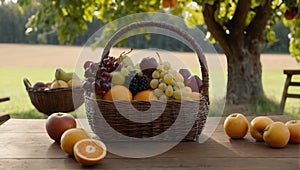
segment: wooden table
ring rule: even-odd
[[[223,131],[222,125],[224,118],[222,118],[219,124],[216,118],[209,117],[205,127],[211,127],[218,123],[218,125],[210,138],[205,142],[200,144],[196,142],[182,142],[172,149],[158,156],[140,159],[135,159],[125,158],[110,154],[100,164],[90,167],[84,167],[77,163],[74,158],[67,155],[60,149],[59,145],[51,140],[46,133],[45,128],[45,120],[21,119],[11,119],[0,126],[0,170],[23,169],[33,170],[40,169],[133,169],[204,169],[208,170],[233,169],[255,169],[268,170],[266,169],[279,170],[285,169],[288,170],[296,170],[300,169],[300,152],[299,145],[295,144],[288,144],[285,148],[279,149],[273,149],[268,147],[263,143],[256,143],[249,134],[242,140],[230,140]],[[279,120],[285,122],[291,118],[287,116],[272,116],[273,120]],[[248,117],[250,121],[253,118]]]

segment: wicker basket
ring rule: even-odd
[[[203,96],[200,100],[194,101],[180,101],[176,100],[160,101],[110,101],[92,98],[86,95],[85,98],[85,102],[86,112],[90,127],[93,131],[101,140],[110,142],[131,140],[135,141],[141,139],[149,139],[151,141],[192,141],[197,140],[205,124],[209,108],[208,81],[209,83],[207,66],[205,57],[201,48],[197,42],[190,35],[184,31],[166,23],[150,21],[146,21],[142,22],[136,22],[124,27],[116,33],[112,37],[103,50],[101,62],[102,62],[104,57],[108,55],[111,48],[116,41],[124,34],[132,30],[143,27],[156,27],[166,29],[176,33],[184,38],[190,43],[197,55],[200,63],[203,83]],[[145,122],[144,120],[150,120],[151,118],[152,121]]]
[[[39,112],[41,112],[47,115],[51,115],[52,113],[59,112],[69,112],[73,111],[83,104],[84,100],[84,96],[83,95],[84,93],[81,87],[74,87],[62,88],[43,90],[34,90],[31,86],[31,84],[27,78],[24,78],[23,81],[31,101],[31,102]]]

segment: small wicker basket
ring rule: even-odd
[[[162,22],[146,21],[142,22],[136,22],[122,28],[116,33],[112,37],[105,47],[102,54],[101,62],[103,61],[104,57],[108,55],[111,48],[116,41],[124,34],[132,30],[143,27],[156,27],[166,29],[178,34],[187,40],[197,54],[201,68],[203,86],[202,99],[195,101],[174,100],[162,101],[139,101],[135,100],[129,101],[109,101],[101,99],[95,99],[85,95],[85,104],[88,121],[91,128],[96,135],[104,141],[112,142],[125,141],[139,139],[150,139],[150,141],[195,141],[199,136],[206,122],[209,108],[208,82],[209,82],[207,66],[205,57],[201,48],[194,38],[184,31],[171,25]],[[148,120],[151,119],[152,121],[145,122],[144,120]]]
[[[81,87],[77,87],[59,88],[55,89],[39,90],[34,90],[31,86],[31,84],[27,78],[24,78],[23,80],[26,90],[27,91],[30,98],[31,102],[39,112],[41,112],[47,115],[51,115],[52,113],[59,112],[72,112],[84,103],[84,95],[83,97],[84,92]]]

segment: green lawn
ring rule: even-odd
[[[37,111],[31,103],[23,82],[23,78],[28,78],[32,84],[33,83],[39,81],[47,82],[48,81],[52,81],[54,78],[54,73],[56,68],[47,68],[43,67],[39,68],[15,67],[2,67],[0,70],[1,79],[0,88],[0,96],[10,96],[11,100],[7,102],[0,103],[0,111],[10,113],[11,117],[18,118],[46,118],[47,116]],[[283,87],[285,80],[285,75],[283,75],[282,70],[263,70],[263,80],[264,88],[265,92],[268,97],[273,100],[279,105],[281,98]],[[297,118],[300,118],[300,99],[287,99],[286,105],[285,114],[291,115]],[[290,91],[293,92],[300,93],[300,88],[291,88]],[[67,72],[68,70],[72,71],[72,68],[64,68]],[[300,82],[300,76],[294,78]]]

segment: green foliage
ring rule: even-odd
[[[37,6],[38,11],[32,16],[27,25],[27,31],[50,28],[58,34],[59,40],[62,43],[72,43],[76,37],[87,29],[87,22],[92,22],[94,15],[104,22],[109,22],[124,16],[137,13],[146,12],[165,12],[183,17],[183,18],[188,26],[204,25],[205,23],[204,10],[209,7],[214,8],[214,16],[213,20],[224,30],[226,34],[230,34],[230,30],[232,25],[232,19],[234,18],[237,11],[239,1],[233,0],[178,0],[177,7],[165,9],[161,6],[161,0],[136,1],[126,0],[86,0],[82,1],[54,0],[50,1],[46,0],[39,0],[35,1],[29,0],[19,0],[18,2],[20,6],[33,5]],[[273,0],[271,6],[272,14],[270,18],[268,18],[268,23],[264,30],[264,39],[266,43],[271,44],[276,41],[276,36],[272,28],[283,18],[284,13],[287,8],[296,7],[299,5],[299,0]],[[254,20],[258,14],[263,15],[265,14],[258,11],[265,10],[263,7],[269,0],[251,0],[250,8],[243,11],[246,12],[246,17],[243,22],[245,32],[254,30],[249,30],[254,24]],[[299,49],[300,43],[299,38],[299,13],[297,18],[285,24],[291,29],[290,53],[299,61]],[[212,40],[217,37],[212,37],[213,34],[208,33],[207,39]]]

